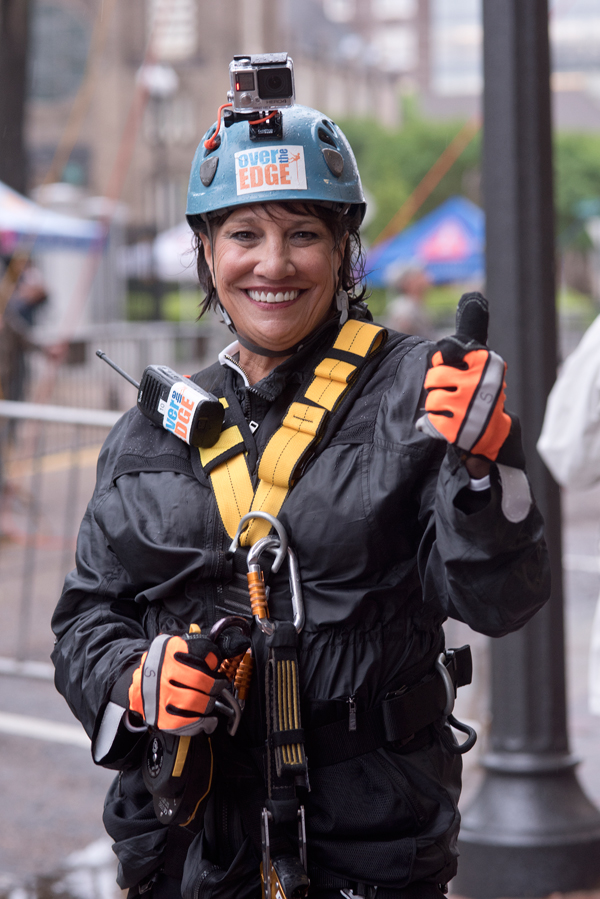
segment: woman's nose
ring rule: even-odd
[[[295,274],[295,267],[292,261],[288,246],[286,241],[278,238],[272,238],[264,241],[260,244],[259,258],[254,268],[254,273],[267,279],[280,280]]]

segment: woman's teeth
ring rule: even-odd
[[[248,293],[251,299],[257,302],[270,303],[279,303],[288,302],[296,299],[300,292],[299,290],[294,290],[283,292],[279,292],[275,293],[271,292],[264,292],[253,290],[249,290]]]

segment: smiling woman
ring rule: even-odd
[[[450,615],[489,635],[502,635],[525,623],[548,597],[549,579],[541,522],[522,469],[518,430],[504,410],[504,362],[484,346],[486,302],[478,293],[461,301],[461,332],[438,345],[375,325],[364,301],[359,232],[366,207],[355,159],[342,131],[321,112],[294,104],[266,112],[253,93],[255,69],[291,67],[286,54],[235,58],[232,88],[244,110],[226,112],[204,136],[192,165],[186,215],[195,232],[199,280],[207,295],[201,312],[218,309],[235,338],[213,365],[191,376],[194,383],[215,395],[224,407],[223,427],[214,445],[196,449],[132,411],[115,426],[100,457],[97,489],[78,539],[77,570],[70,574],[54,618],[56,682],[87,728],[96,762],[122,771],[107,798],[104,819],[119,858],[119,885],[149,899],[340,899],[442,899],[456,868],[461,756],[475,737],[459,747],[450,726],[455,689],[470,680],[469,649],[445,650],[442,623]]]

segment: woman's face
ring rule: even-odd
[[[212,252],[208,236],[201,234],[205,254],[220,301],[234,322],[236,329],[253,343],[271,350],[280,350],[294,345],[309,334],[329,316],[347,237],[335,248],[332,234],[326,224],[315,215],[290,213],[276,204],[270,204],[268,209],[259,205],[242,207],[234,212],[213,235],[214,246]]]

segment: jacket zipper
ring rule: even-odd
[[[256,393],[251,384],[248,374],[240,364],[226,353],[224,357],[235,367],[236,367],[243,376],[247,383],[245,385],[247,393]],[[249,427],[252,434],[258,429],[259,423],[253,420],[249,420]],[[244,415],[248,420],[251,412],[250,403],[244,402]]]
[[[355,732],[357,729],[357,715],[356,696],[357,695],[353,694],[347,698],[348,708],[348,728],[349,732]]]
[[[214,868],[209,868],[204,871],[194,889],[194,899],[199,899],[200,890],[203,883],[209,875]]]
[[[387,769],[392,780],[396,781],[400,786],[407,803],[413,814],[418,824],[421,825],[427,820],[427,813],[419,801],[417,795],[411,786],[408,780],[400,769],[396,768],[391,762],[379,753],[377,753],[380,763]]]

